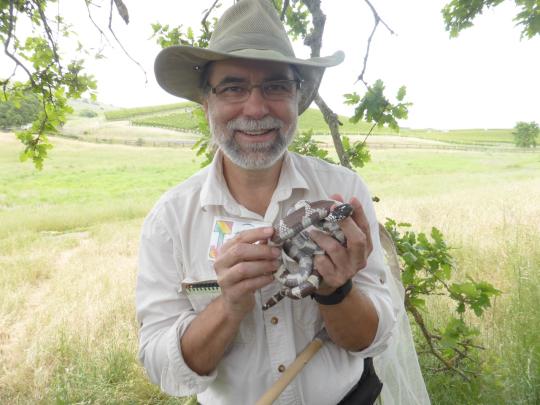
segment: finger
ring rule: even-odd
[[[366,266],[368,254],[364,235],[354,222],[350,218],[346,218],[350,221],[351,226],[356,228],[351,243],[347,239],[347,247],[342,246],[337,240],[319,231],[314,230],[310,235],[315,242],[323,249],[335,268],[335,271],[340,274],[346,279],[355,275],[358,271]]]
[[[263,227],[259,228],[256,228],[243,231],[239,233],[233,238],[224,243],[220,249],[220,252],[229,249],[233,245],[237,243],[252,243],[265,241],[272,236],[274,231],[273,227]]]
[[[237,243],[228,246],[226,250],[220,250],[214,266],[218,272],[220,269],[232,267],[236,264],[247,261],[266,260],[276,260],[281,254],[281,249],[264,244]]]
[[[316,269],[323,278],[325,284],[331,287],[336,288],[344,284],[350,277],[346,274],[341,273],[328,256],[324,255],[317,255],[314,260],[314,265]]]
[[[371,230],[364,210],[362,205],[359,200],[354,196],[350,201],[350,203],[353,207],[353,211],[352,218],[357,225],[358,225],[366,237],[369,253],[372,249],[373,248],[371,236]]]
[[[247,279],[270,275],[271,276],[278,268],[280,264],[278,261],[251,261],[249,262],[241,262],[232,267],[218,273],[218,284],[222,287],[228,287]]]
[[[346,255],[346,251],[345,247],[340,244],[337,240],[325,233],[321,231],[314,229],[309,232],[311,239],[328,255],[329,255],[333,262],[338,259],[339,254]]]
[[[346,218],[340,222],[340,227],[344,234],[346,239],[346,246],[349,248],[361,248],[365,249],[369,248],[368,234],[366,234],[366,230],[361,228],[351,217]]]
[[[258,241],[262,241],[266,240],[271,237],[274,231],[273,227],[261,227],[259,228],[251,229],[240,232],[235,238],[240,242],[249,243],[254,243]]]
[[[260,276],[242,280],[241,282],[237,283],[229,288],[228,293],[236,299],[240,299],[244,298],[248,294],[253,293],[258,290],[270,284],[274,281],[274,277],[270,275],[262,275]]]

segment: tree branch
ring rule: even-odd
[[[202,24],[203,28],[208,36],[210,35],[208,28],[207,21],[206,21],[210,14],[217,4],[219,0],[215,0],[211,7],[208,9],[203,18],[201,21],[201,26]]]
[[[280,19],[281,21],[285,21],[284,20],[286,14],[286,11],[289,6],[289,0],[285,0],[283,4],[283,7],[281,12]]]
[[[428,331],[422,316],[414,306],[410,304],[407,296],[405,302],[406,309],[412,314],[422,333],[430,349],[430,352],[450,370],[452,370],[460,375],[464,379],[469,382],[470,382],[469,376],[466,376],[464,372],[457,368],[446,359],[442,355],[437,348],[436,349],[433,343],[433,335]]]
[[[319,57],[322,44],[322,39],[324,31],[326,19],[325,15],[322,11],[320,7],[321,3],[320,0],[302,0],[308,9],[312,16],[313,22],[313,27],[312,31],[308,34],[304,40],[304,45],[311,47],[311,57]]]
[[[4,53],[26,72],[32,85],[35,86],[35,82],[32,75],[28,69],[15,55],[10,52],[8,48],[10,44],[13,35],[14,27],[14,0],[10,0],[9,19],[9,26],[7,39],[4,44]]]
[[[126,56],[130,59],[137,65],[138,65],[144,74],[145,78],[145,84],[148,83],[147,74],[145,70],[139,62],[137,61],[129,54],[120,41],[117,37],[112,27],[113,2],[116,0],[111,0],[110,4],[109,23],[108,27],[118,45],[119,45]]]
[[[375,23],[369,37],[363,62],[363,67],[361,72],[357,79],[357,82],[360,81],[368,88],[368,85],[364,78],[365,71],[366,71],[369,54],[372,40],[375,33],[379,24],[382,23],[388,30],[393,36],[395,33],[382,19],[374,7],[369,0],[365,0],[365,1],[371,10],[374,17]]]
[[[91,2],[92,1],[86,0],[85,3],[90,21],[92,22],[96,29],[100,32],[101,38],[105,38],[105,39],[110,46],[112,46],[112,45],[109,40],[108,37],[103,31],[97,24],[93,18],[91,13],[90,6]]]
[[[57,51],[57,47],[52,35],[52,31],[49,25],[42,6],[43,3],[39,1],[34,1],[34,3],[37,7],[43,26],[49,42],[53,52],[54,61],[55,61],[59,69],[61,75],[61,65],[59,56]]]
[[[374,128],[375,128],[377,124],[376,123],[372,125],[368,133],[365,137],[363,141],[362,140],[362,145],[365,145]]]
[[[334,113],[318,93],[317,94],[314,99],[316,104],[319,108],[322,114],[324,119],[330,130],[336,151],[338,155],[341,165],[350,169],[352,169],[349,159],[345,153],[343,145],[341,141],[341,136],[339,132],[339,126],[340,124],[337,114]]]

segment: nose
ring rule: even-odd
[[[263,96],[262,91],[260,87],[253,87],[248,98],[244,103],[243,108],[243,112],[245,116],[250,117],[254,119],[260,119],[266,116],[269,112],[267,101]]]

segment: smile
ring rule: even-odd
[[[276,128],[270,128],[272,129],[267,129],[252,131],[254,130],[247,131],[241,130],[237,130],[239,133],[244,134],[250,136],[260,136],[265,135],[271,132],[276,130]]]

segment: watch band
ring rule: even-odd
[[[338,304],[343,301],[344,298],[348,295],[351,290],[353,286],[352,280],[350,278],[346,283],[336,289],[332,294],[328,295],[320,295],[315,293],[311,294],[313,299],[320,304],[325,305],[334,305]]]

